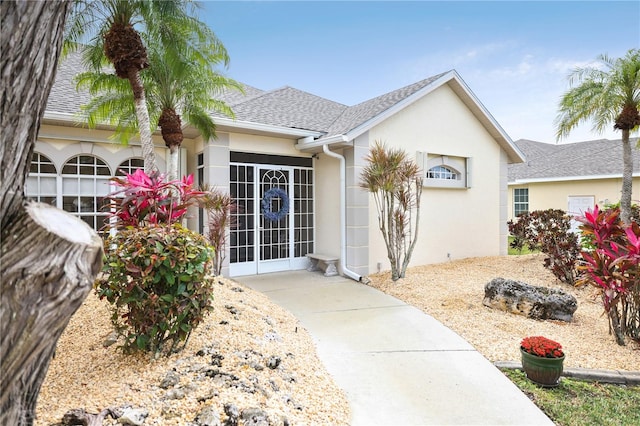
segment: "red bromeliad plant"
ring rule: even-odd
[[[520,348],[524,351],[535,356],[547,358],[560,358],[564,357],[564,353],[561,344],[542,336],[533,336],[522,339]]]
[[[636,340],[640,339],[640,226],[634,222],[625,228],[619,218],[620,210],[616,208],[601,211],[596,204],[593,211],[586,212],[584,217],[577,219],[583,223],[581,229],[584,237],[589,241],[593,249],[589,251],[583,251],[582,256],[585,262],[580,268],[584,273],[578,284],[584,284],[589,283],[597,287],[601,292],[604,308],[608,315],[610,326],[616,336],[616,340],[619,345],[625,345],[624,337],[625,333]]]
[[[117,219],[116,227],[126,227],[130,226],[137,227],[147,224],[172,224],[180,221],[187,212],[188,207],[194,204],[204,196],[204,192],[199,191],[194,188],[193,175],[185,176],[182,180],[164,181],[165,176],[155,171],[148,175],[143,170],[139,169],[132,174],[126,174],[125,178],[116,177],[111,179],[120,189],[110,195],[110,199],[115,207],[114,215]]]

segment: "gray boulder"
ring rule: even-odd
[[[575,297],[561,290],[534,286],[522,282],[501,278],[495,278],[485,285],[485,296],[483,300],[483,305],[493,308],[525,316],[530,318],[543,320],[548,319],[562,320],[568,322],[572,321],[573,315],[577,308],[577,301]]]

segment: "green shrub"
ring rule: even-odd
[[[538,250],[547,255],[544,261],[544,266],[552,271],[555,276],[561,281],[570,284],[574,284],[577,278],[577,272],[576,265],[580,255],[580,248],[578,236],[571,231],[571,219],[564,211],[556,209],[534,211],[520,215],[516,222],[508,221],[509,231],[515,237],[510,247],[521,250],[525,243],[531,251]]]
[[[131,227],[120,230],[105,241],[105,275],[96,281],[96,291],[100,298],[106,298],[112,306],[112,322],[124,340],[123,349],[127,352],[138,350],[172,353],[179,342],[186,342],[192,330],[200,323],[206,312],[212,308],[213,289],[211,280],[206,278],[210,271],[212,251],[203,236],[187,229],[178,224],[166,225],[149,225],[138,228]]]

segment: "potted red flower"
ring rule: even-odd
[[[553,387],[558,385],[560,377],[563,371],[563,364],[565,357],[561,344],[557,342],[542,336],[532,336],[524,338],[521,342],[520,346],[522,361],[522,366],[529,380],[541,386],[548,387]]]

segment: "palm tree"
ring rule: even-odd
[[[154,30],[142,34],[147,46],[148,59],[151,66],[141,74],[151,123],[159,125],[164,140],[171,153],[168,168],[169,179],[177,178],[177,164],[179,148],[183,140],[182,119],[199,130],[205,141],[215,137],[215,124],[209,113],[214,111],[233,117],[233,112],[224,102],[214,98],[226,89],[242,89],[239,83],[215,71],[215,67],[221,64],[228,65],[229,57],[223,45],[206,25],[191,16],[172,22],[174,36],[169,42]],[[89,127],[94,127],[105,120],[116,127],[116,136],[125,144],[135,131],[137,122],[130,89],[116,77],[102,72],[89,71],[76,76],[78,87],[87,88],[92,96],[91,101],[83,107]]]
[[[604,54],[598,57],[599,67],[576,68],[569,76],[569,81],[572,88],[563,95],[559,105],[559,111],[555,121],[557,132],[557,141],[566,136],[577,126],[583,122],[593,120],[593,130],[601,134],[612,122],[614,129],[622,131],[623,159],[623,181],[621,195],[621,218],[624,223],[630,223],[633,166],[630,133],[640,126],[640,50],[631,48],[623,58],[613,59]]]
[[[182,118],[199,131],[205,141],[215,138],[215,123],[210,114],[215,111],[231,117],[235,116],[230,107],[220,100],[216,99],[225,89],[233,89],[242,90],[241,85],[235,81],[215,71],[215,65],[228,65],[229,57],[224,47],[217,39],[210,30],[203,40],[193,40],[192,36],[184,39],[193,41],[181,47],[177,55],[159,44],[151,44],[150,59],[153,65],[148,73],[148,81],[149,105],[154,115],[158,113],[159,117],[157,122],[166,145],[170,150],[168,173],[170,179],[178,178],[178,153],[183,139]]]
[[[96,72],[102,72],[104,66],[109,63],[113,65],[116,76],[129,82],[139,130],[145,166],[145,171],[149,173],[157,169],[144,88],[141,79],[140,72],[149,66],[147,51],[137,28],[152,29],[162,38],[166,45],[171,45],[172,41],[178,40],[181,35],[174,30],[180,26],[175,24],[188,19],[189,13],[186,2],[178,0],[158,0],[154,1],[138,0],[127,1],[119,0],[80,0],[74,3],[74,9],[66,27],[66,51],[80,48],[83,53],[85,65]],[[92,38],[85,44],[80,44],[88,34]]]
[[[414,250],[419,232],[420,206],[422,191],[422,177],[420,169],[407,153],[401,149],[387,148],[384,143],[377,140],[365,159],[367,163],[361,174],[359,186],[373,195],[377,210],[379,228],[382,233],[391,267],[391,275],[393,281],[404,278]]]

